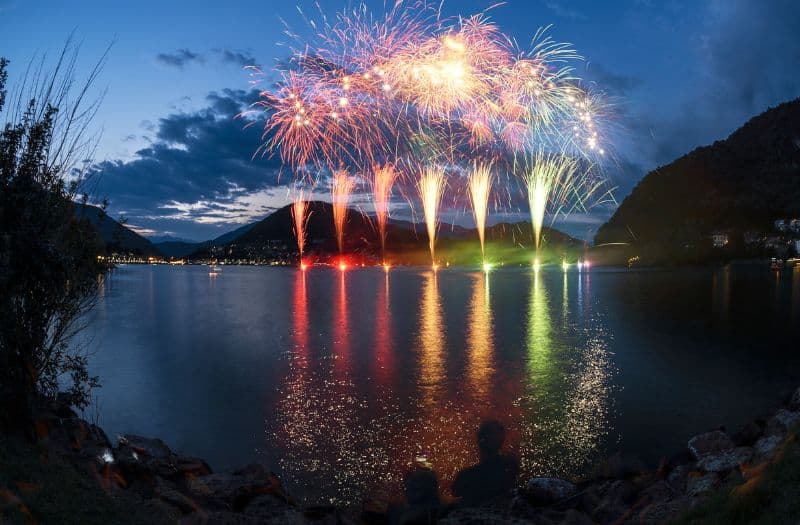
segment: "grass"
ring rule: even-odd
[[[165,518],[165,513],[160,511],[153,505],[145,502],[137,495],[121,490],[106,492],[95,479],[68,458],[47,456],[41,448],[17,438],[0,435],[0,524],[15,523],[104,524],[115,523],[138,524],[175,522]]]
[[[672,523],[679,525],[706,525],[771,524],[797,523],[800,519],[800,441],[798,437],[800,426],[796,426],[783,443],[782,448],[773,461],[757,467],[748,472],[748,480],[743,484],[731,487],[727,486],[720,489],[705,502],[684,514]]]

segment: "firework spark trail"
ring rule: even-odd
[[[488,205],[492,182],[491,166],[486,164],[478,164],[476,163],[468,179],[470,198],[474,217],[480,241],[482,258],[485,261],[485,227],[488,209]]]
[[[389,212],[389,204],[391,197],[392,187],[396,179],[397,175],[395,168],[391,165],[375,166],[373,169],[373,177],[372,188],[374,205],[381,243],[381,252],[385,264],[385,253],[386,229]]]
[[[340,256],[343,252],[344,227],[347,216],[349,199],[355,184],[346,170],[338,170],[334,172],[331,185],[331,197],[333,209],[333,215],[338,247]]]
[[[562,155],[557,155],[537,153],[531,161],[531,166],[526,176],[528,199],[535,242],[535,249],[539,248],[543,223],[548,204],[552,201],[560,208],[570,196],[579,182],[578,164],[576,160]]]
[[[438,211],[442,196],[444,186],[445,174],[442,169],[435,167],[426,167],[423,172],[418,183],[419,192],[423,207],[429,242],[432,264],[436,267],[435,252],[435,243],[438,224]]]
[[[293,200],[291,211],[293,220],[294,230],[298,246],[299,256],[302,262],[303,255],[306,242],[306,238],[307,226],[311,213],[308,207],[308,203],[305,199],[304,193],[300,191]]]

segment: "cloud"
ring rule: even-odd
[[[291,174],[284,170],[277,158],[252,157],[262,141],[258,123],[246,128],[246,122],[236,116],[258,98],[257,91],[225,90],[207,95],[205,107],[198,111],[172,113],[152,125],[153,141],[147,148],[139,149],[129,161],[107,161],[94,165],[93,172],[98,176],[98,197],[109,196],[112,214],[123,214],[142,227],[158,230],[166,229],[190,236],[220,233],[232,226],[264,215],[287,200],[285,185],[293,180]],[[209,226],[198,229],[197,225]]]
[[[640,78],[626,75],[609,70],[601,64],[597,63],[587,63],[584,79],[594,82],[604,90],[611,94],[620,96],[629,95],[631,91],[641,86],[644,81]]]
[[[163,65],[177,69],[183,69],[188,65],[192,63],[204,63],[205,59],[201,54],[193,52],[185,48],[183,48],[171,53],[160,53],[156,55],[156,60]]]
[[[252,54],[246,51],[235,51],[227,49],[215,49],[214,52],[218,54],[219,58],[223,63],[235,65],[241,67],[256,65],[256,60],[252,55]]]
[[[575,20],[586,20],[587,18],[586,14],[582,12],[572,8],[567,5],[569,3],[562,0],[551,0],[544,2],[544,5],[557,16]]]

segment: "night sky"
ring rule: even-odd
[[[234,116],[256,98],[243,65],[258,64],[266,69],[288,56],[281,18],[300,34],[307,28],[296,6],[313,16],[316,4],[311,1],[213,3],[183,2],[55,2],[0,0],[0,55],[11,59],[11,82],[22,76],[30,58],[42,53],[56,54],[72,31],[81,43],[81,66],[90,68],[109,43],[115,42],[97,88],[108,89],[95,124],[103,131],[96,160],[100,177],[95,198],[108,197],[112,216],[127,216],[130,226],[145,234],[203,240],[263,216],[288,202],[286,186],[292,175],[274,159],[251,159],[260,139],[258,129],[244,130]],[[698,147],[723,138],[751,117],[776,104],[800,96],[800,2],[789,0],[650,1],[609,2],[552,0],[510,0],[488,12],[501,28],[524,46],[539,27],[553,24],[550,34],[557,40],[571,42],[587,60],[578,66],[578,74],[606,91],[615,106],[614,162],[607,167],[620,202],[646,172]],[[557,221],[556,227],[588,239],[611,210],[603,209]],[[493,2],[446,0],[442,15],[471,15],[489,7]],[[328,16],[349,5],[345,0],[319,0]],[[383,1],[367,2],[374,11],[383,11]],[[448,219],[468,221],[463,214]]]

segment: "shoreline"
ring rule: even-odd
[[[721,427],[690,437],[681,452],[652,469],[632,458],[614,454],[595,469],[593,475],[584,480],[568,480],[556,478],[535,478],[520,480],[515,494],[488,507],[472,508],[456,506],[441,508],[441,523],[457,523],[474,520],[491,523],[533,522],[544,523],[661,523],[703,506],[719,489],[745,485],[779,457],[800,426],[800,387],[769,417],[757,417],[731,433]],[[35,418],[35,445],[50,462],[57,457],[74,467],[106,494],[136,500],[167,522],[175,520],[191,523],[317,523],[388,523],[388,502],[366,501],[360,507],[344,508],[325,505],[302,505],[285,490],[279,477],[262,465],[252,464],[234,470],[214,472],[203,459],[179,454],[158,438],[124,435],[112,444],[102,429],[78,416],[72,409],[52,403],[40,409]],[[15,499],[22,505],[25,495],[22,490]]]

